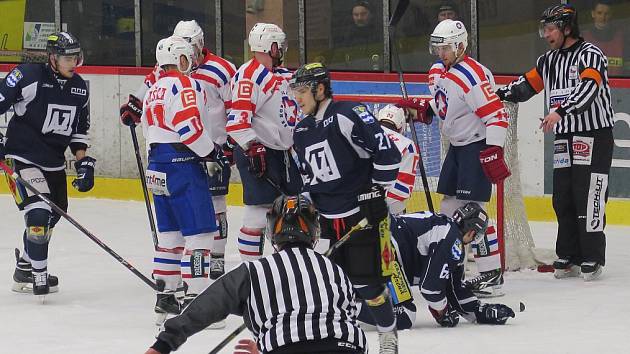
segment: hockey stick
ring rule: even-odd
[[[119,262],[145,283],[153,289],[156,290],[156,284],[144,275],[94,235],[58,206],[21,177],[1,160],[0,163],[0,168],[9,176],[20,183],[31,192],[37,196],[52,209],[58,214],[63,217],[79,230],[93,241],[104,250],[112,256]]]
[[[353,233],[361,229],[365,228],[368,224],[367,218],[363,218],[355,225],[323,254],[323,255],[328,258],[343,244],[348,240]],[[243,324],[233,331],[223,340],[212,349],[208,354],[217,354],[221,350],[228,344],[246,328],[246,326],[243,322]]]
[[[149,198],[148,191],[146,183],[146,176],[144,170],[140,153],[139,145],[137,135],[135,130],[135,126],[130,126],[130,131],[136,159],[138,169],[146,208],[154,246],[154,250],[158,250],[158,241],[156,227],[152,209],[151,204]]]
[[[403,98],[407,99],[408,95],[399,56],[398,49],[396,45],[395,38],[396,25],[400,20],[409,4],[409,0],[399,0],[399,1],[391,18],[389,24],[390,46],[392,50],[393,57],[396,64],[400,88]],[[419,158],[418,164],[429,211],[435,212],[430,191],[428,185],[428,181],[422,157],[422,152],[419,148],[420,147],[414,122],[410,118],[410,125],[412,137],[418,148]]]
[[[504,186],[505,180],[502,180],[497,183],[497,238],[500,256],[501,270],[503,273],[506,269],[505,240],[504,230],[505,232],[504,223]]]

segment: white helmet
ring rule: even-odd
[[[189,74],[193,67],[194,49],[190,43],[181,37],[176,36],[172,36],[160,40],[157,45],[156,50],[156,59],[159,67],[166,65],[176,65],[179,71],[185,74]],[[179,59],[183,54],[188,60],[188,67],[184,69],[179,67]]]
[[[440,22],[435,28],[430,37],[430,43],[429,50],[431,54],[436,55],[438,46],[439,47],[451,46],[452,50],[456,53],[460,42],[466,51],[468,35],[464,24],[460,21],[447,19]]]
[[[391,122],[396,128],[397,132],[402,132],[405,126],[405,112],[403,108],[396,107],[395,105],[390,104],[379,110],[378,115],[378,121],[384,121]]]
[[[251,30],[249,34],[248,41],[251,51],[258,52],[269,53],[273,43],[277,43],[279,49],[284,53],[287,49],[286,36],[282,29],[275,24],[263,23],[256,23]]]
[[[183,21],[179,21],[174,30],[173,35],[186,39],[190,43],[194,46],[200,51],[204,48],[204,34],[202,29],[195,20],[185,21],[181,20]]]

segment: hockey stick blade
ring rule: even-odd
[[[368,224],[367,218],[363,218],[344,235],[332,246],[326,251],[323,255],[328,258],[344,243],[348,240],[353,233],[361,229],[365,228]],[[228,335],[225,339],[215,346],[215,348],[210,351],[209,354],[216,354],[218,353],[247,327],[243,324]]]
[[[402,17],[407,8],[409,4],[409,0],[399,0],[397,5],[391,18],[389,24],[390,27],[395,27]]]

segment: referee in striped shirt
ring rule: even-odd
[[[230,314],[243,316],[247,326],[252,332],[260,353],[284,354],[293,353],[365,353],[367,347],[365,333],[357,325],[357,310],[354,292],[350,281],[341,268],[322,255],[313,251],[313,245],[319,237],[319,215],[309,200],[301,197],[278,197],[267,216],[266,235],[271,235],[271,241],[278,252],[255,261],[243,263],[217,280],[205,290],[178,316],[166,321],[154,344],[145,354],[169,353],[177,349],[192,335],[213,323],[224,319]]]
[[[540,56],[534,68],[497,92],[501,99],[514,102],[524,102],[544,89],[549,113],[542,121],[540,125],[544,132],[555,131],[554,150],[553,205],[558,221],[558,232],[556,244],[558,259],[554,264],[556,279],[582,275],[585,281],[594,280],[601,275],[605,261],[605,206],[608,195],[608,178],[610,170],[614,143],[612,130],[614,122],[608,78],[607,58],[599,48],[580,37],[575,7],[563,4],[550,7],[543,12],[540,23],[540,34],[548,43],[551,50]]]

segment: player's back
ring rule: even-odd
[[[205,103],[201,85],[196,80],[175,71],[170,71],[161,76],[159,80],[147,91],[143,101],[143,112],[142,121],[148,149],[153,144],[183,144],[200,156],[204,156],[211,151],[213,145],[208,131],[202,123],[202,115],[205,111],[204,107]]]

